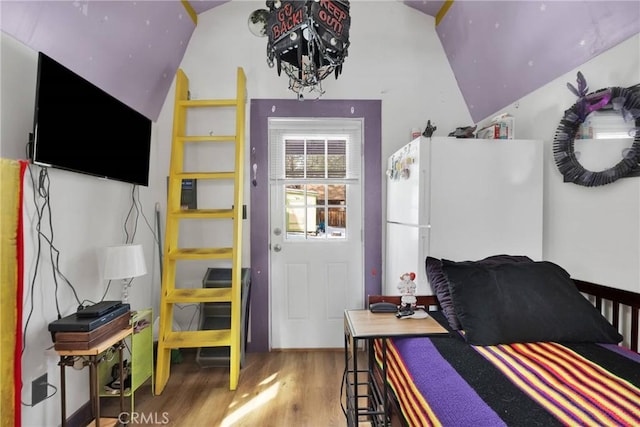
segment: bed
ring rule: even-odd
[[[418,304],[427,307],[430,315],[449,331],[447,335],[424,337],[400,337],[385,339],[390,424],[396,426],[551,426],[570,425],[593,426],[640,426],[640,355],[638,351],[638,313],[640,309],[640,294],[574,279],[561,267],[551,262],[535,262],[525,257],[500,255],[477,261],[456,262],[427,257],[427,274],[434,296],[418,296]],[[376,339],[373,344],[375,358],[374,379],[382,384],[382,339]],[[400,297],[369,296],[369,304],[384,301],[400,304]]]

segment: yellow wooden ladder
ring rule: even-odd
[[[210,100],[190,100],[187,75],[179,68],[176,77],[175,104],[169,177],[167,211],[158,339],[155,388],[156,394],[161,394],[169,380],[172,349],[206,347],[230,347],[230,390],[236,390],[240,371],[241,299],[242,212],[243,208],[244,144],[246,92],[246,79],[243,68],[237,67],[237,95],[235,99]],[[173,331],[174,305],[179,304],[225,302],[231,303],[231,316],[230,329],[219,330]],[[231,260],[231,288],[176,288],[176,263],[183,260]],[[233,206],[228,209],[181,209],[182,183],[184,179],[233,181]],[[187,248],[178,246],[179,221],[192,219],[226,221],[233,223],[232,247],[221,247]],[[186,143],[224,143],[235,143],[234,171],[190,172],[184,170]],[[220,108],[236,108],[235,135],[221,135],[195,136],[187,135],[187,112],[194,108]]]

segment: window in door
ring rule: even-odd
[[[354,129],[328,130],[315,129],[305,133],[292,131],[288,129],[277,129],[277,137],[272,139],[272,161],[271,176],[272,182],[280,188],[278,197],[283,205],[285,238],[290,241],[337,241],[349,239],[350,224],[348,218],[352,211],[349,206],[357,201],[349,199],[351,185],[359,183],[360,153],[359,123],[353,125]]]
[[[284,176],[286,237],[290,240],[329,239],[347,239],[347,213],[349,209],[347,199],[346,167],[348,138],[324,137],[283,137],[284,159]]]

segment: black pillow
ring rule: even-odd
[[[449,285],[448,280],[442,269],[442,260],[431,257],[426,257],[426,275],[432,290],[439,302],[443,313],[452,329],[456,330],[463,329],[455,313],[455,311],[449,290]]]
[[[467,341],[475,345],[490,345],[523,342],[574,342],[619,343],[623,338],[578,290],[566,271],[554,263],[546,262],[488,264],[478,263],[459,263],[443,260],[442,269],[448,280],[455,311],[463,327]]]
[[[463,329],[456,315],[449,289],[449,282],[442,269],[442,264],[441,260],[433,257],[427,257],[425,263],[427,277],[433,292],[436,296],[439,302],[445,316],[452,329],[457,330]],[[534,262],[529,257],[518,255],[494,255],[478,261],[465,261],[461,264],[481,263],[492,264],[498,264],[508,262],[512,263],[523,262]]]

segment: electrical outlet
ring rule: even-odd
[[[36,405],[47,398],[48,386],[48,376],[46,372],[45,374],[38,378],[32,381],[32,405]]]

